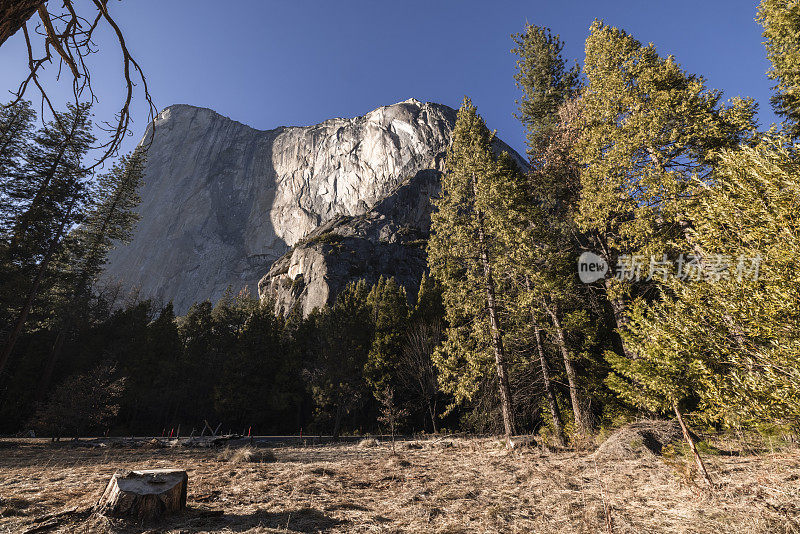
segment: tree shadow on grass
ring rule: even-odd
[[[197,517],[188,521],[188,526],[218,529],[223,529],[234,532],[243,532],[257,527],[266,528],[282,529],[289,532],[297,532],[308,533],[325,532],[346,522],[331,517],[318,510],[311,508],[300,508],[293,510],[288,510],[280,512],[271,512],[259,510],[249,514],[224,514],[217,517]]]

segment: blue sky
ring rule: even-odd
[[[625,29],[644,42],[653,42],[661,54],[673,54],[686,70],[703,75],[711,87],[725,90],[725,96],[753,96],[760,104],[762,126],[776,120],[769,107],[770,82],[764,74],[768,67],[756,14],[756,3],[741,0],[605,1],[406,1],[402,2],[372,1],[231,0],[224,3],[208,0],[126,0],[109,4],[125,34],[130,49],[145,70],[158,109],[177,102],[207,107],[259,129],[316,123],[329,118],[357,116],[377,107],[413,97],[457,107],[465,94],[471,97],[490,127],[517,150],[524,150],[524,133],[513,115],[519,94],[513,80],[515,62],[510,34],[521,30],[526,21],[549,27],[566,41],[565,57],[580,61],[588,28],[595,17]],[[105,33],[100,35],[101,54],[94,59],[95,90],[101,100],[94,110],[98,119],[111,119],[122,97],[120,56]],[[0,48],[0,89],[12,89],[26,73],[23,36],[17,34]],[[124,146],[132,149],[144,129],[146,118],[141,102],[134,109],[134,135]],[[52,89],[56,101],[64,101],[66,93],[62,86]]]

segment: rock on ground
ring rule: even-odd
[[[598,459],[634,459],[644,456],[660,456],[665,445],[683,442],[683,434],[679,423],[675,420],[642,420],[623,426],[611,434],[594,453],[594,457]]]

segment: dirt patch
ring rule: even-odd
[[[659,420],[643,420],[626,425],[613,432],[600,446],[593,454],[593,458],[600,460],[615,460],[634,459],[651,456],[659,456],[666,445],[683,442],[683,435],[680,425],[677,421]]]

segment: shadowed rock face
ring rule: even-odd
[[[125,288],[138,288],[142,297],[174,301],[176,312],[184,313],[193,302],[218,299],[229,286],[235,292],[246,286],[252,291],[274,262],[315,229],[338,218],[363,216],[378,202],[390,196],[401,183],[425,169],[440,169],[455,119],[455,111],[446,106],[411,100],[378,109],[355,119],[332,119],[310,127],[282,127],[266,131],[255,130],[209,110],[186,105],[169,106],[156,117],[154,139],[149,149],[140,211],[141,217],[131,244],[118,247],[110,255],[104,281],[119,283]]]
[[[412,299],[416,295],[422,275],[426,268],[425,246],[430,228],[431,201],[440,191],[440,171],[432,169],[420,171],[367,213],[360,216],[342,216],[318,228],[275,263],[259,284],[259,295],[263,301],[273,300],[276,312],[288,314],[296,305],[306,317],[313,309],[332,302],[351,280],[364,279],[370,284],[377,282],[381,276],[392,277],[405,288]]]

